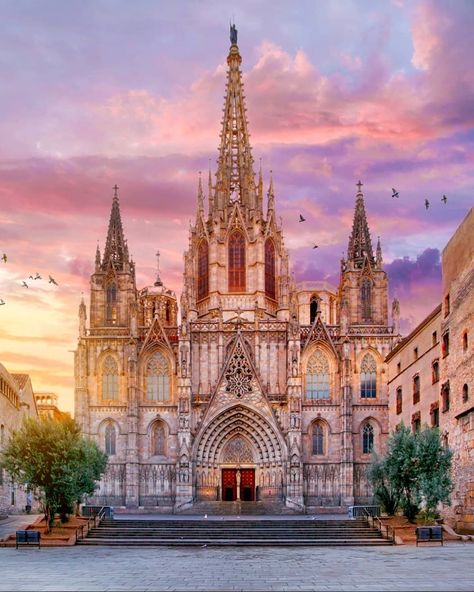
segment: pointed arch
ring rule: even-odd
[[[372,424],[368,421],[367,421],[362,424],[362,450],[363,454],[371,454],[374,450],[374,428]]]
[[[275,299],[276,297],[276,289],[275,266],[275,247],[272,239],[268,238],[265,242],[265,292],[268,297]]]
[[[170,365],[167,359],[161,351],[157,350],[147,360],[145,372],[145,395],[147,400],[150,401],[164,402],[170,400]]]
[[[103,400],[117,400],[119,397],[119,374],[118,365],[115,357],[108,353],[103,359],[101,366],[101,395]]]
[[[117,322],[117,285],[114,279],[107,284],[106,289],[106,320],[107,324],[115,325]]]
[[[374,356],[367,352],[362,359],[360,369],[360,396],[365,399],[377,397],[377,365]]]
[[[363,321],[372,321],[372,281],[368,277],[364,277],[361,282],[360,289],[361,306],[362,316]]]
[[[117,433],[115,425],[112,421],[108,421],[105,426],[104,433],[104,450],[107,455],[112,456],[116,454],[116,447]]]
[[[246,258],[245,239],[243,234],[239,230],[235,230],[230,234],[228,245],[228,283],[229,292],[246,292]]]
[[[152,423],[150,427],[150,456],[166,456],[167,452],[167,431],[165,423],[161,420],[157,420]]]
[[[198,249],[198,300],[202,299],[208,296],[209,292],[209,248],[208,243],[206,239],[202,239],[199,244]]]
[[[306,399],[312,400],[315,399],[330,399],[329,378],[329,362],[327,356],[322,350],[318,348],[312,354],[309,358],[306,366],[305,383],[305,387]]]
[[[312,438],[311,442],[312,446],[312,455],[323,456],[327,454],[327,443],[328,429],[327,425],[322,419],[317,419],[312,422],[311,429],[311,434]]]

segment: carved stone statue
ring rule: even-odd
[[[392,317],[394,334],[397,335],[400,333],[400,304],[397,298],[394,298],[393,302],[392,303]]]

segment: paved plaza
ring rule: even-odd
[[[281,590],[297,591],[312,590],[440,590],[472,591],[474,587],[474,544],[451,543],[444,547],[425,546],[417,548],[405,546],[381,548],[358,547],[342,548],[170,548],[166,547],[136,548],[79,547],[46,549],[0,549],[0,591],[109,590],[217,591],[234,590],[262,591]]]

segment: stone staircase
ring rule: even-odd
[[[195,519],[191,518],[150,520],[142,519],[104,519],[98,527],[91,529],[86,538],[76,541],[81,545],[134,546],[275,546],[347,546],[392,545],[391,541],[383,537],[378,530],[369,526],[365,519],[338,519],[326,520],[284,517],[272,517],[264,518],[243,517],[239,519],[219,517]]]
[[[179,512],[180,515],[193,515],[201,517],[205,515],[212,516],[230,516],[241,515],[250,516],[273,515],[277,516],[282,515],[296,515],[302,513],[285,506],[284,502],[278,501],[262,501],[254,502],[236,501],[232,502],[214,501],[202,501],[194,503],[192,507]]]

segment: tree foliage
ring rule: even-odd
[[[107,458],[94,441],[84,438],[77,423],[72,418],[64,418],[59,421],[49,418],[25,418],[21,428],[13,432],[2,455],[1,464],[16,481],[27,484],[34,489],[43,509],[48,530],[58,510],[64,519],[71,512],[75,502],[81,499],[83,495],[94,493],[95,483],[106,470]]]
[[[402,424],[398,430],[394,431],[389,438],[387,455],[382,458],[375,457],[369,470],[368,477],[374,489],[374,493],[389,514],[397,510],[390,505],[394,503],[402,509],[404,514],[410,521],[414,520],[422,506],[426,511],[434,513],[439,503],[450,504],[450,494],[453,487],[450,475],[452,452],[442,445],[438,428],[425,428],[414,433]]]

